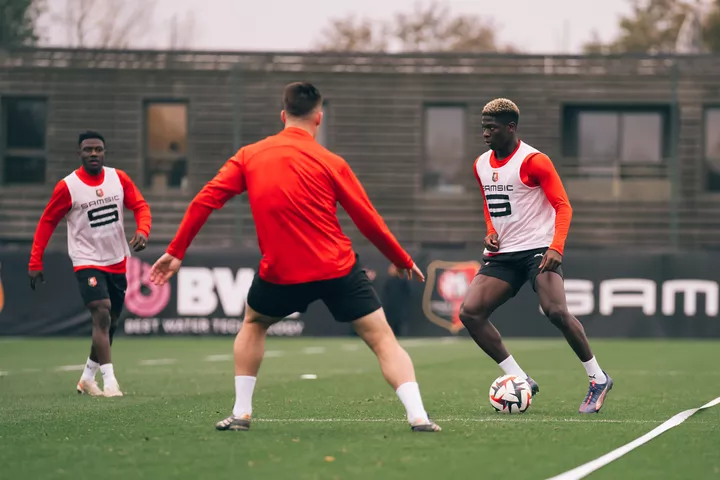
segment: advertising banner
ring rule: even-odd
[[[565,286],[568,309],[582,321],[590,337],[720,337],[718,275],[712,265],[720,264],[720,253],[702,252],[677,255],[635,252],[569,251],[564,258]],[[128,287],[119,333],[130,336],[172,335],[235,335],[241,327],[247,294],[259,262],[259,252],[252,250],[189,252],[179,273],[166,286],[158,287],[149,282],[149,268],[161,252],[143,252],[128,260]],[[468,335],[459,318],[459,310],[470,283],[481,265],[479,251],[422,251],[414,259],[427,275],[425,284],[391,277],[388,272],[388,263],[376,250],[360,249],[360,261],[376,287],[393,330],[400,336],[452,336]],[[46,253],[44,270],[46,282],[32,292],[27,277],[28,251],[0,249],[0,336],[89,335],[92,321],[80,298],[77,280],[65,252]],[[535,292],[527,283],[517,296],[498,309],[490,318],[504,336],[557,337],[559,332],[542,316]],[[335,322],[324,305],[317,301],[303,314],[295,313],[271,328],[270,334],[280,336],[345,336],[353,334],[350,325]]]

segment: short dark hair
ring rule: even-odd
[[[81,133],[80,132],[78,139],[78,146],[80,146],[81,145],[83,141],[90,139],[97,139],[101,140],[105,145],[105,140],[103,136],[99,133],[94,131],[86,131]]]
[[[316,87],[307,82],[297,82],[286,85],[283,96],[283,108],[288,115],[295,117],[305,117],[322,104],[322,96]]]

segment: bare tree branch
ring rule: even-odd
[[[675,51],[677,39],[682,26],[690,12],[699,10],[702,30],[702,40],[704,47],[714,52],[720,52],[720,0],[628,0],[632,8],[630,14],[622,17],[619,24],[620,30],[618,37],[609,43],[603,44],[596,35],[584,47],[584,51],[588,53],[618,53],[631,52],[644,53],[667,52]]]
[[[385,23],[366,18],[362,19],[349,15],[343,18],[332,19],[329,25],[322,31],[322,37],[316,44],[315,49],[322,51],[351,51],[382,52],[387,51],[389,44],[389,28]]]
[[[150,31],[154,23],[153,15],[157,0],[65,0],[64,7],[61,12],[55,11],[50,12],[50,20],[65,26],[67,46],[79,48],[127,48],[140,45]]]
[[[169,45],[170,49],[187,49],[191,47],[194,42],[197,29],[196,18],[194,12],[187,12],[183,19],[178,20],[178,16],[174,15],[171,20],[170,29],[170,36]]]
[[[474,52],[508,51],[512,48],[497,46],[496,29],[492,24],[475,15],[458,15],[451,12],[450,8],[436,0],[431,0],[427,4],[417,3],[412,11],[395,14],[392,18],[380,21],[364,18],[358,18],[351,15],[340,19],[333,19],[323,32],[323,36],[315,47],[320,50],[349,51],[386,51],[391,47],[397,46],[400,51],[421,52],[441,51]]]

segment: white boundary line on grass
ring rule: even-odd
[[[462,418],[458,417],[446,418],[434,420],[438,423],[467,422],[465,423],[497,423],[502,422],[525,423],[594,423],[637,424],[656,424],[660,421],[628,419],[627,420],[597,419],[561,418],[544,418],[528,417],[522,418],[503,416],[498,415],[497,417]],[[396,418],[391,419],[373,418],[290,418],[286,419],[274,418],[256,418],[252,421],[267,423],[397,423],[406,422],[406,419]]]
[[[145,366],[160,366],[169,365],[173,364],[177,362],[177,360],[172,358],[161,358],[159,359],[148,359],[139,361],[138,365]]]
[[[625,455],[629,452],[653,439],[666,431],[679,425],[699,410],[709,408],[714,406],[720,404],[720,397],[719,397],[698,408],[690,409],[682,412],[674,416],[662,424],[641,437],[598,458],[585,464],[556,476],[552,477],[546,480],[578,480],[583,478],[595,471]]]

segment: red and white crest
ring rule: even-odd
[[[104,193],[105,192],[101,189],[103,188],[99,188],[97,189],[96,190],[96,195],[99,197],[103,197]]]
[[[499,176],[498,172],[493,172],[492,175],[492,180],[493,182],[497,182],[499,178]]]
[[[464,328],[459,316],[460,307],[470,284],[480,268],[480,264],[475,261],[459,262],[433,261],[428,267],[428,275],[422,305],[424,313],[429,320],[455,334]]]
[[[90,277],[88,280],[88,284],[90,287],[94,287],[97,285],[97,281],[96,277]]]

